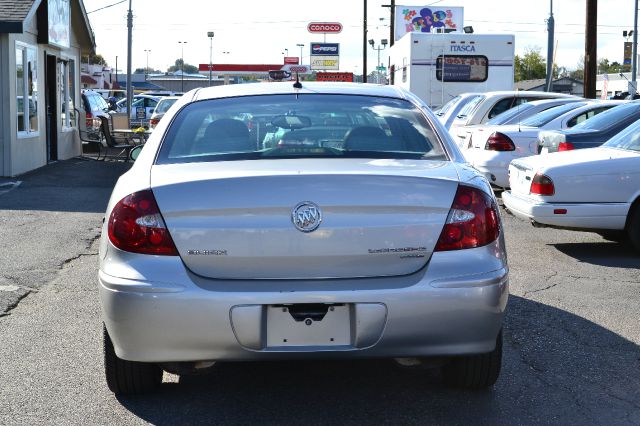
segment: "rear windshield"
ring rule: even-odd
[[[506,124],[508,120],[524,112],[529,109],[533,108],[535,106],[528,103],[526,103],[507,110],[499,114],[490,120],[485,124],[490,125],[499,125]]]
[[[636,122],[619,133],[606,142],[603,146],[613,148],[629,150],[633,151],[640,152],[640,121],[636,121]]]
[[[601,113],[573,127],[573,129],[601,130],[617,124],[622,121],[627,121],[631,114],[635,114],[640,107],[639,102],[635,102],[617,106]]]
[[[347,95],[293,94],[289,95],[267,95],[205,100],[192,103],[181,109],[174,119],[163,140],[157,160],[157,164],[257,159],[339,157],[399,159],[446,159],[446,154],[432,127],[419,109],[406,100],[379,97]]]
[[[521,122],[522,125],[533,127],[540,127],[559,117],[567,112],[572,110],[580,106],[584,105],[583,103],[575,102],[570,103],[566,104],[547,109],[526,119]]]
[[[169,109],[177,100],[178,99],[162,99],[158,104],[154,112],[159,114],[162,113],[162,114],[166,113]]]

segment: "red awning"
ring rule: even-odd
[[[97,84],[97,80],[93,79],[91,76],[83,74],[82,76],[81,74],[81,82],[84,84]]]

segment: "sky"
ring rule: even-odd
[[[213,63],[258,64],[282,64],[284,56],[300,56],[299,44],[303,44],[303,63],[308,63],[310,43],[323,42],[323,34],[309,34],[307,27],[308,22],[340,22],[344,28],[340,34],[326,36],[326,42],[341,43],[340,70],[362,73],[362,46],[363,0],[284,1],[270,0],[223,1],[217,0],[131,0],[134,18],[133,43],[133,69],[147,66],[164,71],[184,54],[185,63],[196,65],[209,63],[210,41],[206,32],[213,31]],[[546,57],[547,43],[546,21],[550,5],[548,0],[443,0],[418,2],[396,2],[409,6],[464,7],[464,24],[473,26],[475,33],[515,33],[516,53],[522,55],[527,49],[536,48]],[[126,71],[127,43],[126,21],[128,1],[99,10],[122,0],[83,0],[96,38],[97,50],[113,68],[118,57],[118,69]],[[555,63],[570,70],[576,69],[584,51],[585,0],[557,0],[553,3],[557,46]],[[622,32],[633,28],[634,0],[600,0],[598,7],[598,58],[622,62],[624,38]],[[389,8],[382,7],[389,0],[368,0],[368,39],[374,39],[377,47],[382,38],[389,38]],[[378,52],[368,46],[368,71],[376,65]],[[387,64],[387,49],[380,51],[381,63]]]

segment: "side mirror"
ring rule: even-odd
[[[130,150],[129,155],[129,159],[134,162],[135,162],[144,146],[143,145],[139,145]]]

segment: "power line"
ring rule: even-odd
[[[122,0],[118,2],[113,4],[102,7],[98,9],[92,11],[86,13],[89,14],[105,9],[115,6],[122,3],[126,2],[128,0]]]

